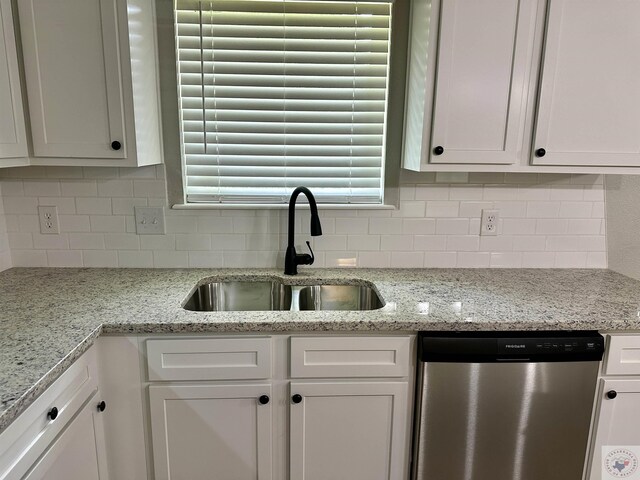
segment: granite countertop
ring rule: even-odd
[[[17,268],[0,273],[0,433],[76,359],[102,334],[125,334],[253,332],[474,330],[550,330],[555,329],[640,330],[638,311],[640,299],[640,282],[607,270],[485,269],[301,269],[299,276],[285,277],[279,270],[52,269],[31,269]],[[370,283],[376,288],[386,303],[384,309],[361,312],[195,312],[183,310],[182,305],[197,285],[211,278],[278,278],[289,284],[342,283]]]

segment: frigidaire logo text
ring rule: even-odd
[[[507,344],[506,343],[505,348],[510,349],[523,349],[527,347],[523,344]]]

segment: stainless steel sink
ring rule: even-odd
[[[382,308],[384,304],[373,288],[367,286],[355,285],[315,285],[303,287],[300,291],[298,301],[299,310],[347,310],[351,311],[358,310],[373,310]]]
[[[290,310],[292,296],[291,287],[276,281],[225,281],[205,284],[198,287],[184,305],[185,310],[200,311],[261,311]]]

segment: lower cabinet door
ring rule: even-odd
[[[608,450],[612,447],[631,447],[637,456],[640,449],[640,380],[602,380],[598,402],[599,410],[594,432],[595,436],[592,443],[589,480],[601,480],[603,476],[603,449]],[[623,478],[622,471],[618,471],[619,476]]]
[[[108,480],[103,424],[103,415],[97,407],[99,396],[95,395],[78,414],[25,476],[22,480]]]
[[[407,478],[408,464],[408,384],[404,382],[330,383],[301,383],[291,382],[290,427],[290,480],[403,480]]]
[[[272,415],[271,386],[267,384],[253,385],[204,385],[150,386],[149,391],[155,480],[272,480]]]

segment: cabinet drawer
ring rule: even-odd
[[[8,480],[21,479],[24,475],[89,398],[97,389],[97,365],[95,348],[91,348],[73,364],[0,435],[0,480]],[[49,420],[48,413],[53,407],[57,408],[58,414],[55,420]]]
[[[636,335],[611,335],[608,350],[606,357],[605,372],[606,375],[635,375],[640,374],[640,336]]]
[[[290,366],[292,378],[329,378],[352,377],[405,377],[409,375],[411,343],[411,337],[407,336],[400,337],[291,337],[291,349]]]
[[[271,364],[272,346],[270,337],[259,337],[257,338],[228,338],[147,340],[148,376],[150,381],[191,380],[261,379],[271,378]]]

